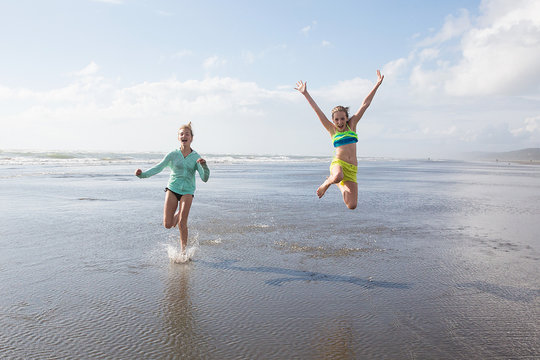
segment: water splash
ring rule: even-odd
[[[194,258],[195,254],[198,250],[198,246],[188,246],[184,252],[180,251],[178,247],[169,244],[167,247],[167,252],[170,260],[175,263],[186,263],[190,261]]]
[[[171,262],[178,263],[186,263],[192,260],[200,248],[199,245],[198,234],[199,233],[195,232],[194,236],[188,239],[188,245],[184,252],[181,251],[177,236],[170,236],[170,240],[174,238],[173,243],[166,244],[166,248],[168,256]]]

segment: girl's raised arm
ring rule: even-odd
[[[296,90],[303,94],[313,109],[316,113],[321,123],[330,134],[333,135],[335,128],[332,122],[330,122],[316,103],[308,92],[307,89],[307,82],[298,81],[297,84]]]
[[[374,87],[368,95],[364,100],[362,105],[357,112],[353,115],[349,121],[349,125],[354,131],[356,128],[356,126],[371,103],[374,97],[377,90],[381,84],[384,78],[384,74],[383,76],[378,69],[377,71],[378,81]]]

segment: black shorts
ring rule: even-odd
[[[173,191],[166,187],[164,191],[166,192],[169,191],[175,195],[178,201],[180,201],[180,200],[183,195],[181,194],[179,194]],[[195,196],[193,195],[192,195],[193,197]]]

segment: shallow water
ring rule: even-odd
[[[178,229],[166,230],[160,225],[167,174],[141,180],[131,175],[137,167],[146,167],[147,158],[112,161],[63,161],[53,162],[4,162],[0,167],[0,353],[3,358],[47,359],[60,358],[379,358],[495,359],[540,357],[540,279],[538,275],[540,260],[540,168],[525,165],[426,161],[361,161],[359,167],[359,207],[353,211],[345,209],[338,190],[332,187],[322,200],[314,192],[327,174],[329,161],[286,159],[282,161],[210,161],[211,181],[199,184],[189,219],[191,261],[179,264],[172,261],[178,249]]]

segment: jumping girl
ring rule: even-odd
[[[319,119],[332,138],[333,144],[336,149],[334,158],[330,166],[330,175],[317,190],[317,195],[321,198],[332,184],[337,184],[342,194],[344,202],[349,209],[355,209],[357,205],[358,192],[357,175],[357,167],[356,144],[358,140],[356,129],[358,123],[369,106],[378,88],[384,78],[377,69],[378,82],[364,100],[362,105],[356,113],[350,118],[348,114],[349,107],[337,106],[332,110],[332,122],[328,120],[324,114],[307,91],[306,83],[299,81],[295,89],[304,95],[311,106],[316,113]]]

